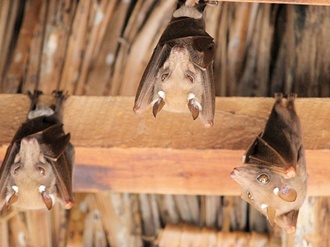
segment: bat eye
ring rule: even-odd
[[[41,175],[45,175],[45,169],[43,167],[39,166],[37,168],[40,174]]]
[[[253,201],[254,199],[251,193],[248,191],[247,194],[248,198]]]
[[[194,81],[194,77],[192,75],[188,74],[186,74],[186,76],[190,81],[192,84]]]
[[[270,180],[268,175],[263,173],[264,174],[260,174],[257,178],[257,181],[262,184],[264,185],[268,184]]]
[[[14,169],[13,171],[15,173],[13,174],[17,174],[21,167],[21,165],[17,165]]]
[[[161,76],[161,81],[163,81],[168,77],[169,73],[167,71],[165,74],[164,72]]]

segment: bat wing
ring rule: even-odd
[[[56,161],[52,160],[50,162],[56,177],[56,184],[58,192],[58,196],[62,201],[66,209],[70,209],[73,205],[74,201],[73,199],[72,188],[72,177],[74,157],[74,151],[73,146],[69,143],[66,148],[64,152],[60,155]]]
[[[37,139],[41,146],[45,156],[46,157],[52,160],[56,160],[64,151],[69,143],[70,139],[70,134],[65,134],[63,130],[63,124],[56,124],[44,129],[44,130],[29,136]]]
[[[19,150],[19,144],[17,142],[11,143],[7,149],[7,151],[4,159],[1,166],[0,171],[0,211],[5,203],[6,192],[6,188],[8,181],[10,177],[10,168],[12,163],[14,163],[14,161],[15,157]]]
[[[133,110],[138,113],[140,113],[147,109],[152,101],[157,74],[159,69],[163,64],[167,57],[169,56],[171,48],[167,43],[162,45],[157,45],[147,66],[144,72],[139,85],[135,99],[135,102]]]
[[[45,157],[49,160],[55,175],[56,179],[56,185],[58,192],[58,197],[63,201],[64,207],[68,209],[72,207],[73,203],[72,186],[72,176],[74,157],[74,149],[70,142],[70,134],[65,134],[63,130],[63,124],[55,124],[42,131],[30,136],[36,138],[40,144],[44,153]]]
[[[205,72],[204,70],[202,73],[203,80],[202,78],[203,87],[202,106],[203,106],[201,114],[202,122],[203,122],[205,126],[212,126],[213,124],[215,109],[215,95],[214,82],[213,73],[213,69],[211,66],[214,64],[210,64],[207,68]]]
[[[271,169],[278,172],[284,171],[289,167],[292,165],[286,161],[278,151],[277,151],[269,144],[264,140],[262,138],[262,134],[258,136],[255,139],[252,143],[245,154],[243,161],[243,163],[248,164],[260,166],[265,166],[269,168],[273,168]]]

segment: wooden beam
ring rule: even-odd
[[[217,98],[216,105],[215,125],[208,129],[204,128],[199,120],[192,121],[190,115],[161,112],[156,119],[152,117],[151,109],[140,116],[132,112],[134,97],[106,97],[72,96],[67,99],[64,111],[64,122],[66,131],[70,132],[72,136],[72,142],[76,148],[76,161],[74,177],[74,191],[90,191],[109,190],[119,192],[187,194],[225,195],[239,195],[239,187],[230,177],[230,173],[234,167],[240,165],[242,156],[254,137],[262,131],[266,122],[274,101],[272,98]],[[307,153],[307,162],[309,177],[308,195],[319,196],[330,195],[330,184],[329,180],[330,172],[330,129],[328,125],[330,121],[330,98],[297,98],[296,103],[297,112],[300,117],[303,130],[303,137]],[[30,103],[26,95],[0,95],[0,112],[3,117],[0,123],[0,144],[8,144],[19,125],[25,118]],[[49,102],[52,98],[43,95],[42,102]],[[4,158],[5,147],[1,147],[0,157]]]
[[[235,181],[231,179],[230,174],[233,168],[241,164],[242,156],[245,150],[197,150],[189,149],[183,150],[160,148],[111,148],[107,149],[95,148],[76,148],[76,161],[74,173],[74,192],[93,192],[107,190],[115,192],[170,194],[211,195],[240,195],[240,190],[239,186]],[[329,163],[330,159],[330,150],[306,150],[308,177],[308,196],[330,196],[330,167]],[[0,157],[4,157],[6,147],[0,148]]]
[[[330,5],[330,1],[328,0],[218,0],[216,1],[223,2],[239,2],[244,3],[242,2],[251,3],[261,3],[278,4],[291,4],[310,5],[323,5],[325,6]]]
[[[139,116],[132,112],[134,97],[116,97],[72,96],[67,99],[64,109],[64,127],[66,131],[71,133],[72,143],[77,147],[90,147],[155,148],[198,149],[218,149],[245,150],[251,142],[264,128],[274,102],[274,98],[220,97],[216,98],[215,126],[205,129],[199,120],[192,121],[190,114],[178,114],[161,111],[155,120],[150,109]],[[300,118],[302,127],[304,144],[306,149],[330,149],[330,98],[296,98],[296,104],[297,112]],[[9,144],[21,122],[25,120],[29,106],[28,96],[22,95],[10,95],[0,95],[0,113],[2,117],[0,124],[0,144]],[[49,102],[50,96],[41,97],[42,102]]]

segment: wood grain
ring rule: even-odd
[[[167,194],[208,195],[240,195],[240,186],[230,178],[230,174],[234,167],[241,165],[242,156],[245,150],[201,150],[187,149],[183,150],[159,148],[110,148],[106,149],[98,148],[76,148],[76,159],[74,173],[74,192],[91,192],[102,191],[144,193]],[[330,180],[329,182],[330,168],[329,164],[330,158],[330,150],[306,150],[307,161],[308,181],[308,196],[330,196]],[[6,147],[0,148],[0,157],[4,157]]]
[[[216,101],[215,125],[208,129],[204,128],[199,119],[193,121],[190,115],[170,113],[164,111],[160,112],[156,120],[152,115],[151,109],[140,115],[134,114],[132,110],[134,97],[124,97],[70,96],[65,103],[64,110],[64,130],[71,133],[72,143],[77,147],[101,147],[105,148],[114,147],[128,148],[133,147],[139,148],[216,149],[245,150],[252,141],[254,137],[262,131],[275,99],[258,97],[254,98],[242,97],[218,97]],[[296,98],[296,104],[297,112],[300,118],[302,127],[304,144],[306,149],[330,149],[330,130],[329,126],[330,118],[330,98]],[[0,115],[4,116],[0,122],[0,144],[9,144],[21,122],[25,120],[30,101],[26,95],[11,95],[1,94],[0,99]],[[50,102],[51,96],[42,96],[41,101]]]
[[[262,131],[274,101],[272,98],[217,98],[216,105],[216,125],[206,130],[199,121],[192,121],[189,115],[183,115],[161,112],[156,120],[152,117],[152,113],[148,111],[139,116],[132,112],[133,97],[108,97],[72,96],[67,99],[64,111],[64,124],[66,131],[71,132],[72,142],[76,148],[76,163],[74,177],[74,191],[92,191],[109,190],[117,192],[177,194],[226,195],[239,195],[239,186],[230,177],[230,173],[234,167],[241,165],[241,158],[248,146],[255,136]],[[330,98],[297,98],[296,103],[297,111],[302,123],[304,144],[307,150],[307,164],[309,176],[308,195],[319,196],[330,195],[330,184],[329,180],[330,172],[330,130],[328,126],[330,115]],[[8,144],[19,125],[25,118],[29,103],[27,96],[23,95],[0,95],[0,110],[1,116],[6,116],[0,123],[0,136],[1,144]],[[51,96],[42,96],[42,103],[51,101]],[[4,158],[5,146],[0,149],[0,157]]]

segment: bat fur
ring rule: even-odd
[[[172,112],[191,113],[193,120],[200,116],[202,123],[207,127],[212,126],[214,121],[215,97],[213,73],[213,64],[215,53],[215,45],[211,36],[205,32],[205,24],[203,18],[203,13],[206,3],[195,4],[194,6],[186,6],[183,1],[179,1],[178,7],[167,27],[163,33],[142,76],[137,92],[133,110],[138,113],[142,113],[152,105],[153,111],[155,118],[161,109]]]
[[[39,108],[37,105],[39,96],[42,92],[36,91],[32,94],[29,94],[31,101],[31,107],[28,115],[28,119],[20,126],[7,150],[5,157],[0,170],[0,210],[5,205],[8,207],[12,205],[21,209],[37,209],[46,208],[51,209],[57,198],[63,206],[68,209],[72,207],[73,203],[72,188],[72,171],[74,160],[74,150],[73,146],[70,142],[70,134],[65,134],[63,130],[62,117],[62,105],[66,96],[59,91],[53,92],[56,99],[56,105],[51,108]]]
[[[264,130],[252,143],[243,157],[243,166],[234,169],[231,175],[234,180],[241,185],[241,197],[268,218],[271,225],[276,224],[290,233],[295,232],[299,209],[303,203],[306,196],[307,186],[306,161],[304,147],[302,142],[300,122],[295,110],[294,104],[295,94],[290,94],[287,100],[282,99],[282,94],[277,94],[275,103]]]

